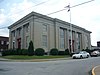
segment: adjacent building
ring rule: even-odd
[[[17,49],[15,48],[27,49],[29,44],[30,40],[32,40],[34,44],[34,48],[36,49],[37,48],[44,48],[45,50],[45,52],[49,52],[51,48],[56,48],[62,51],[66,50],[64,49],[69,49],[71,53],[72,52],[73,52],[88,48],[90,49],[91,47],[91,41],[90,34],[91,32],[85,29],[80,27],[73,24],[71,24],[72,26],[72,32],[70,29],[70,23],[54,18],[49,17],[45,15],[40,14],[35,12],[32,12],[30,13],[10,26],[8,27],[9,29],[9,48]],[[71,36],[70,34],[72,33],[72,37]],[[70,39],[72,38],[72,40]],[[72,41],[72,43],[70,42]]]
[[[100,52],[100,41],[97,41],[97,46],[91,46],[91,50],[99,50]]]
[[[100,47],[100,41],[97,41],[97,47]]]
[[[7,50],[8,49],[9,41],[9,37],[0,36],[0,52],[4,50]]]

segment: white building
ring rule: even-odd
[[[68,48],[71,51],[69,52],[74,52],[78,50],[86,49],[88,47],[90,50],[91,46],[91,41],[90,34],[91,32],[85,29],[78,26],[72,24],[72,48],[71,50],[71,46],[70,25],[69,23],[58,19],[49,17],[45,15],[40,14],[35,12],[31,12],[31,13],[27,15],[10,26],[8,27],[9,29],[9,48],[16,48],[27,49],[28,47],[28,43],[29,45],[30,40],[32,40],[34,44],[34,48],[36,49],[37,48],[44,48],[45,50],[45,52],[50,52],[48,51],[52,48],[57,48],[59,50],[63,51]]]

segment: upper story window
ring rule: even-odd
[[[15,37],[15,31],[12,31],[12,36]]]
[[[18,36],[22,35],[21,34],[21,28],[18,28],[17,31]]]
[[[43,24],[43,32],[47,32],[47,25],[45,24]]]
[[[25,26],[26,32],[29,32],[29,24],[28,22]]]
[[[8,41],[4,41],[5,46],[6,44],[6,42]]]
[[[8,43],[10,42],[6,42],[6,45],[10,44]]]
[[[4,41],[1,41],[2,46],[4,43]]]

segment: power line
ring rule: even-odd
[[[23,10],[28,10],[26,9],[30,10],[28,9],[33,8],[43,4],[48,2],[49,1],[51,0],[47,0],[42,2],[41,2],[35,5],[29,7],[25,9],[21,10],[15,13],[18,14],[16,13],[21,13],[25,11]],[[11,14],[7,15],[10,16],[11,16]]]
[[[76,7],[80,5],[82,5],[88,3],[92,1],[93,1],[95,0],[92,0],[82,3],[69,7],[71,8]],[[54,14],[65,10],[67,9],[62,9],[60,10],[47,14],[48,15]],[[68,7],[67,5],[65,8]]]
[[[94,1],[95,0],[91,0],[86,2],[85,2],[75,5],[71,7],[69,8],[71,8],[81,5]]]
[[[81,5],[86,4],[84,3],[88,3],[95,0],[92,0],[82,3],[69,7],[71,8]],[[62,11],[67,10],[65,8],[60,10],[47,14],[47,15],[51,15]],[[38,4],[34,5],[35,6],[33,7],[38,6],[45,3],[49,1],[49,0],[42,2]],[[3,29],[6,28],[8,27],[3,27]],[[1,27],[0,29],[2,29]],[[66,7],[67,7],[67,6],[66,5]]]
[[[26,9],[28,9],[31,8],[41,5],[51,0],[47,0],[45,1],[44,1],[35,5],[34,5],[30,7]],[[0,29],[4,29],[9,27],[7,26],[3,27],[0,28]],[[16,12],[18,13],[22,12],[21,11],[23,12],[25,10],[27,10],[25,9],[23,10],[20,11],[20,12]],[[9,16],[12,14],[8,15]],[[2,1],[3,1],[4,0],[2,0]]]
[[[0,28],[0,29],[4,29],[9,27],[7,26],[3,27]]]
[[[48,14],[46,15],[51,15],[65,10],[67,9],[63,9],[56,11]]]

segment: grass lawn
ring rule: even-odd
[[[19,59],[23,60],[21,59],[47,59],[60,58],[66,58],[71,57],[69,55],[65,55],[57,56],[50,56],[52,55],[48,56],[32,56],[20,55],[13,55],[9,56],[2,56],[2,58],[13,59],[21,60]]]

